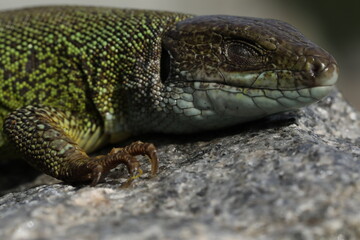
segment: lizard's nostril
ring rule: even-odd
[[[310,71],[312,72],[313,76],[317,77],[319,75],[323,72],[326,67],[326,66],[323,62],[317,61],[315,61],[311,66]]]
[[[316,85],[320,86],[325,85],[330,86],[335,84],[337,80],[338,76],[338,67],[336,63],[331,63],[327,65],[319,72],[317,72],[316,79]]]

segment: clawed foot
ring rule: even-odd
[[[143,174],[139,161],[134,157],[140,155],[146,156],[149,158],[151,165],[151,175],[154,176],[158,173],[158,160],[155,146],[150,143],[145,143],[137,141],[123,148],[113,148],[108,155],[101,157],[101,160],[91,167],[93,168],[91,176],[92,180],[91,186],[95,186],[110,170],[120,164],[125,164],[130,175],[130,177],[127,182],[128,186],[135,179],[139,177]]]

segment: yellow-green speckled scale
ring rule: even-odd
[[[133,156],[139,154],[148,155],[152,160],[152,173],[156,173],[157,161],[152,144],[135,143],[126,148],[117,150],[108,155],[89,158],[84,151],[91,151],[108,142],[113,142],[128,136],[129,132],[125,124],[128,101],[141,101],[143,96],[147,94],[139,85],[149,85],[159,73],[151,64],[158,62],[161,50],[158,44],[162,32],[169,26],[178,21],[189,17],[185,15],[162,12],[89,7],[41,7],[28,9],[0,12],[0,158],[17,158],[19,150],[30,164],[43,172],[63,180],[72,181],[92,181],[93,186],[112,168],[120,163],[125,163],[132,174],[140,173],[137,162]],[[132,94],[132,88],[137,88],[137,94]],[[9,136],[10,142],[6,137],[5,132]]]
[[[148,68],[157,56],[150,55],[160,50],[153,49],[155,41],[160,41],[159,34],[169,25],[188,16],[179,14],[89,7],[42,7],[22,10],[0,12],[0,129],[6,115],[17,108],[28,105],[42,105],[55,107],[79,115],[79,120],[100,122],[104,127],[103,131],[118,134],[124,134],[121,126],[123,115],[121,110],[125,104],[123,92],[125,88],[130,88],[134,84],[144,84],[139,81],[135,83],[131,82],[135,75],[139,75],[139,80],[151,81],[151,76],[144,76],[141,68]],[[4,145],[4,136],[0,134],[0,147]],[[90,145],[86,150],[91,150],[99,144]],[[89,123],[75,122],[79,126],[85,126]]]

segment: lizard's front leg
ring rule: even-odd
[[[55,108],[43,106],[27,106],[11,113],[6,119],[4,125],[4,131],[10,141],[14,143],[17,149],[24,154],[26,161],[36,168],[45,173],[59,179],[70,182],[88,182],[92,185],[96,185],[113,168],[122,163],[126,165],[128,170],[132,177],[141,175],[141,170],[135,156],[140,155],[147,155],[151,162],[151,172],[153,175],[157,173],[158,161],[155,148],[152,144],[137,142],[131,144],[123,148],[114,148],[108,155],[104,155],[93,157],[89,157],[79,145],[79,141],[93,141],[102,134],[96,133],[99,127],[84,116],[77,116],[71,113],[61,111]]]

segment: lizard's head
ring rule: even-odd
[[[190,118],[200,119],[206,119],[201,127],[206,128],[221,125],[228,125],[260,118],[275,113],[298,108],[317,101],[324,97],[330,92],[338,77],[338,68],[335,59],[324,50],[308,40],[291,25],[277,20],[224,16],[200,16],[181,21],[165,32],[162,38],[162,53],[160,74],[163,84],[168,87],[167,96],[172,99],[176,111],[181,111]]]

